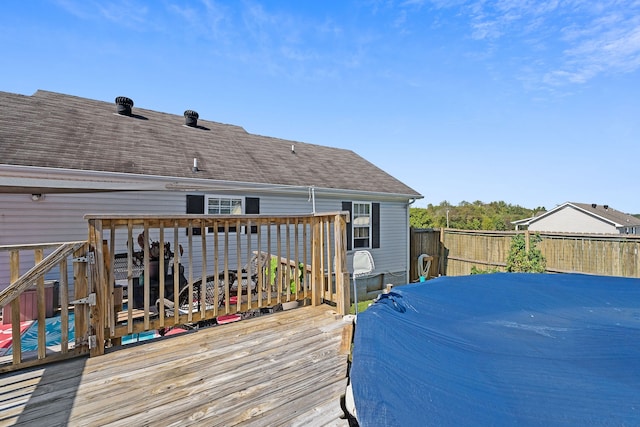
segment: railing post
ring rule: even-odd
[[[321,261],[321,245],[319,239],[320,239],[322,223],[319,217],[314,217],[312,220],[312,246],[311,250],[312,256],[312,264],[311,285],[312,289],[311,296],[311,303],[314,307],[320,305],[321,301],[321,287],[324,286],[324,280],[323,267]]]
[[[92,274],[91,292],[95,293],[95,305],[90,305],[91,319],[91,327],[92,331],[95,336],[95,343],[90,337],[90,356],[96,356],[104,354],[105,341],[105,317],[106,295],[107,283],[104,270],[105,266],[102,240],[103,236],[102,220],[89,220],[89,241],[90,249],[94,254]]]
[[[87,262],[73,262],[74,280],[74,300],[87,297],[88,293],[87,268]],[[83,339],[85,336],[88,329],[87,318],[87,312],[84,307],[74,307],[75,346],[77,347],[84,344]],[[76,259],[88,256],[88,245],[84,245],[72,253],[75,260]]]
[[[338,296],[337,307],[339,314],[344,315],[348,314],[350,306],[350,290],[348,273],[346,270],[346,222],[342,215],[339,214],[335,216],[334,225],[334,252],[336,260],[335,265],[337,296]]]

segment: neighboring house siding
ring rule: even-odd
[[[529,226],[529,231],[535,231],[593,233],[618,233],[619,231],[610,223],[569,206],[533,222]]]

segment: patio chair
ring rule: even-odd
[[[369,275],[375,269],[374,262],[373,258],[370,252],[365,250],[361,250],[355,252],[353,256],[353,277],[354,297],[355,313],[357,317],[358,311],[358,304],[357,291],[356,278],[365,276]]]
[[[241,284],[243,292],[252,293],[257,293],[257,285],[258,269],[263,268],[267,258],[262,255],[254,254],[251,259],[243,268],[239,275],[236,270],[229,270],[229,291],[237,294],[239,283]],[[213,275],[208,275],[205,280],[205,297],[204,302],[206,309],[223,306],[225,297],[225,281],[224,272],[220,272],[217,278]],[[192,302],[190,307],[189,302],[189,286],[185,284],[180,291],[178,299],[178,312],[181,314],[200,311],[203,303],[201,290],[203,279],[201,278],[193,282],[192,287]],[[160,304],[163,304],[165,309],[165,316],[173,316],[175,307],[172,293],[165,298],[159,298],[156,303],[159,312]],[[216,285],[218,289],[216,301]]]

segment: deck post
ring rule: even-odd
[[[314,217],[311,222],[312,226],[312,246],[311,250],[312,256],[312,265],[311,284],[312,288],[311,303],[314,306],[320,305],[322,292],[320,287],[324,286],[324,280],[323,267],[320,261],[321,259],[321,244],[320,240],[322,225],[320,218]]]
[[[73,299],[76,300],[87,297],[88,293],[87,268],[87,262],[75,261],[87,256],[88,249],[88,245],[84,245],[73,252],[74,261],[73,266],[74,276],[74,294]],[[88,327],[87,322],[86,310],[81,307],[74,307],[75,346],[78,347],[84,344],[83,339],[86,333]]]
[[[339,214],[335,215],[334,226],[334,243],[336,286],[337,295],[338,299],[337,304],[337,309],[340,315],[344,315],[348,314],[350,306],[350,290],[348,276],[348,272],[346,272],[346,222],[343,216]]]
[[[105,342],[104,343],[105,333],[105,317],[106,295],[107,283],[104,268],[103,237],[102,220],[98,219],[89,221],[89,244],[90,250],[94,255],[91,271],[91,279],[90,292],[95,293],[95,305],[90,305],[90,323],[91,335],[95,335],[95,344],[90,337],[90,356],[96,356],[104,354]]]

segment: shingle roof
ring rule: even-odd
[[[576,209],[581,210],[588,214],[597,216],[617,227],[623,227],[640,226],[640,219],[633,216],[614,209],[606,205],[590,204],[570,202],[566,202],[548,211],[527,219],[511,222],[514,224],[516,223],[524,225],[528,225],[556,212],[567,207],[572,207]]]
[[[417,192],[350,150],[250,134],[241,127],[199,119],[197,128],[185,126],[185,117],[134,107],[132,116],[117,115],[115,103],[92,100],[68,95],[39,90],[31,97],[0,91],[0,164],[126,173],[184,178],[193,178],[193,158],[199,159],[197,178],[263,184],[301,186],[404,195],[411,197],[422,197]]]
[[[640,226],[640,219],[612,208],[607,205],[589,204],[569,202],[568,204],[573,205],[583,210],[603,218],[614,223],[618,226]]]

